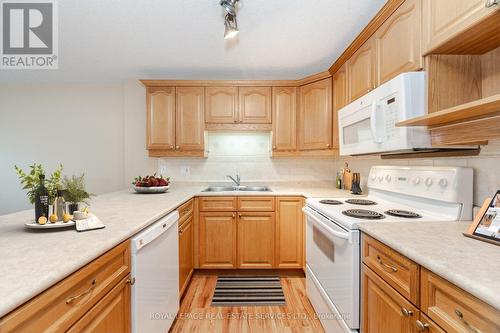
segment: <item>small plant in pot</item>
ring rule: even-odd
[[[82,203],[88,206],[90,198],[95,195],[86,191],[85,186],[85,175],[83,173],[79,176],[74,175],[70,178],[64,177],[63,181],[64,193],[64,198],[69,204],[68,206],[69,214],[73,214],[75,211],[79,210],[79,204]]]

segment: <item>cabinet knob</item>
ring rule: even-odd
[[[235,214],[232,214],[232,215],[233,220],[236,216]]]
[[[238,217],[240,217],[241,219],[242,215],[241,212],[240,214],[239,212]]]
[[[241,123],[244,121],[242,120],[238,121]]]
[[[404,317],[409,317],[413,315],[413,311],[407,309],[403,307],[402,306],[401,311]]]
[[[273,148],[274,151],[276,148],[276,146],[274,144],[272,148]]]
[[[176,145],[178,146],[175,146],[175,149],[178,149],[176,150],[180,149],[180,146]]]
[[[419,332],[420,331],[424,331],[429,330],[429,324],[421,322],[420,320],[416,320],[416,326]]]
[[[330,146],[330,144],[326,144],[326,147],[329,148]]]
[[[499,4],[499,1],[497,0],[486,0],[485,5],[486,8],[490,8],[494,6]]]
[[[170,149],[174,149],[174,146],[172,145],[170,145]]]

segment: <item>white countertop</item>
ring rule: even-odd
[[[385,244],[424,267],[494,307],[500,310],[500,271],[499,267],[500,259],[500,246],[465,237],[461,234],[470,226],[470,222],[412,222],[388,223],[380,222],[378,223],[359,223],[359,229]]]
[[[267,183],[273,192],[201,192],[208,185],[200,183],[174,183],[168,193],[161,194],[143,195],[127,190],[100,195],[92,200],[90,210],[102,220],[107,228],[81,233],[72,228],[61,230],[26,230],[24,224],[34,218],[34,210],[29,210],[7,215],[0,216],[0,275],[2,279],[0,286],[0,317],[32,298],[120,243],[126,240],[161,217],[167,214],[189,199],[197,195],[203,196],[222,195],[302,195],[308,197],[344,197],[349,196],[348,192],[335,189],[332,183]]]

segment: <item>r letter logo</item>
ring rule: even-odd
[[[58,65],[57,14],[57,7],[55,1],[48,0],[42,1],[32,0],[29,2],[17,0],[0,0],[2,25],[1,26],[1,69],[57,69]]]

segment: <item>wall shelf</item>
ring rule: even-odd
[[[415,126],[437,127],[459,122],[463,122],[476,119],[495,116],[500,114],[500,94],[491,96],[445,109],[440,111],[431,113],[424,116],[419,117],[396,123],[396,126],[404,127]]]

